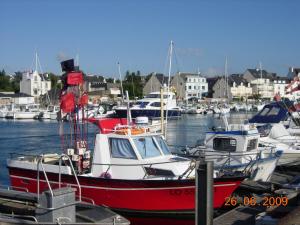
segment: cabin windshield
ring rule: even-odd
[[[165,156],[166,155],[170,155],[171,153],[164,139],[160,136],[155,136],[154,138],[163,152]]]
[[[257,147],[258,139],[251,139],[253,140],[249,140],[247,144],[247,151],[255,150]]]
[[[161,156],[161,153],[157,144],[152,136],[147,136],[149,137],[139,137],[133,138],[133,140],[135,144],[137,149],[142,157],[143,158],[150,158],[154,157]]]
[[[110,138],[109,140],[111,155],[114,158],[120,158],[131,159],[135,159],[137,158],[135,153],[133,149],[131,144],[128,139],[118,138]]]
[[[219,137],[215,138],[214,137],[213,144],[213,149],[216,150],[223,151],[234,152],[236,151],[236,147],[237,143],[236,139],[230,138],[222,138],[224,137],[218,138]]]
[[[139,107],[144,107],[148,105],[150,103],[146,101],[139,101],[134,104],[141,106]]]

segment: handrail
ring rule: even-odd
[[[39,165],[41,165],[44,175],[45,178],[50,191],[52,198],[53,196],[53,191],[49,182],[47,175],[45,171],[45,168],[44,168],[42,160],[44,159],[44,155],[42,155],[39,159],[37,163],[37,198],[39,202],[40,188],[40,177],[39,172],[40,174]]]
[[[81,201],[81,186],[80,184],[76,173],[71,160],[69,156],[65,154],[61,154],[60,158],[59,159],[59,188],[61,188],[61,166],[62,158],[65,157],[67,158],[70,164],[70,166],[72,170],[72,171],[74,174],[74,176],[76,180],[77,186],[78,184],[79,197],[79,201]]]
[[[36,217],[35,216],[25,215],[11,214],[0,213],[0,215],[2,215],[13,218],[30,218],[34,220],[34,222],[38,223],[38,221]]]

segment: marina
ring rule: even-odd
[[[300,82],[298,14],[299,2],[295,1],[187,1],[176,0],[168,1],[102,1],[30,0],[26,1],[4,0],[1,2],[0,81],[0,225],[63,225],[300,225]]]

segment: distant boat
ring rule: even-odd
[[[152,92],[144,98],[137,101],[130,109],[131,117],[133,118],[140,117],[159,118],[161,117],[161,101],[160,92]],[[181,116],[181,111],[179,107],[177,106],[175,93],[171,92],[164,92],[163,95],[163,105],[164,117],[168,114],[168,118],[176,118]],[[117,117],[122,118],[126,118],[127,116],[127,107],[123,106],[122,106],[115,108],[115,110]]]

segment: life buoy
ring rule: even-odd
[[[116,134],[127,135],[129,134],[134,135],[142,134],[146,132],[146,129],[144,128],[127,128],[123,129],[116,130],[115,134],[116,132]]]

